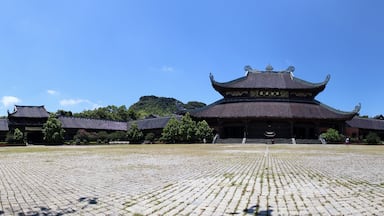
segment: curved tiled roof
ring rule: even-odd
[[[58,119],[60,120],[63,125],[64,129],[68,128],[75,129],[84,129],[103,130],[107,130],[126,131],[127,129],[127,123],[125,122],[107,120],[83,118],[71,117],[60,116]]]
[[[133,121],[128,123],[128,129],[130,128],[131,124],[136,123],[138,127],[140,130],[157,129],[161,129],[165,127],[169,120],[173,117],[177,118],[175,119],[179,119],[182,117],[180,116],[169,116],[167,117],[161,117],[145,119]]]
[[[273,119],[316,119],[320,120],[324,119],[347,120],[351,119],[355,115],[357,110],[352,112],[345,112],[339,111],[318,102],[310,103],[288,102],[281,101],[277,102],[271,101],[248,101],[232,103],[221,103],[222,101],[217,102],[204,108],[191,113],[192,116],[200,118],[257,118],[262,119],[266,118]]]
[[[8,123],[8,119],[3,118],[5,119],[0,119],[0,131],[9,131]]]
[[[46,110],[44,106],[23,106],[15,105],[14,111],[11,113],[9,113],[9,117],[14,117],[33,118],[48,118],[49,116],[49,114]]]
[[[366,118],[354,117],[354,118],[346,122],[350,127],[358,128],[363,129],[380,130],[384,130],[384,120],[380,120],[376,119]]]
[[[313,83],[294,77],[291,73],[287,72],[248,72],[246,76],[239,78],[229,82],[223,82],[223,83],[215,81],[212,75],[210,75],[211,82],[214,89],[221,93],[226,90],[233,89],[286,89],[305,90],[319,92],[323,90],[330,79],[330,75],[328,75],[324,81],[320,83]]]

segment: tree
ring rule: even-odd
[[[200,108],[206,106],[206,104],[201,102],[195,101],[191,101],[186,104],[184,106],[185,109],[190,110]]]
[[[13,136],[14,142],[18,143],[22,143],[24,138],[24,134],[23,133],[20,129],[16,128],[14,131]]]
[[[133,120],[137,119],[138,114],[133,110],[131,110],[127,109],[125,105],[123,105],[119,107],[112,105],[111,105],[104,107],[100,107],[96,109],[92,110],[86,110],[80,113],[76,113],[72,115],[76,117],[88,118],[99,119],[103,119],[119,121],[126,121]],[[59,110],[58,112],[61,114],[64,113]]]
[[[135,143],[140,143],[138,142],[142,141],[143,137],[143,132],[139,129],[137,124],[136,123],[132,123],[130,126],[130,127],[127,133],[127,136],[130,142]]]
[[[24,137],[23,133],[20,129],[16,128],[13,135],[15,141],[18,142],[22,142]]]
[[[105,131],[100,131],[96,133],[95,134],[95,141],[99,142],[97,143],[103,143],[101,142],[107,143],[109,138],[109,134]]]
[[[196,133],[196,137],[200,142],[206,140],[204,141],[212,140],[213,136],[213,130],[204,119],[203,121],[199,121],[197,124]]]
[[[116,131],[111,133],[110,132],[109,136],[108,136],[111,141],[120,141],[127,140],[127,132],[125,131]]]
[[[81,144],[81,142],[87,143],[94,139],[94,136],[89,132],[88,132],[84,129],[80,129],[76,132],[76,136],[75,134],[73,138],[75,140],[76,144]]]
[[[191,143],[195,141],[196,139],[196,122],[192,120],[189,113],[187,113],[181,118],[180,133],[180,141],[184,143]]]
[[[174,117],[172,117],[168,122],[164,128],[162,134],[161,140],[167,143],[174,143],[179,142],[180,138],[180,129],[181,123]]]
[[[56,115],[61,116],[65,116],[69,117],[73,116],[72,112],[71,111],[59,110],[56,112]]]
[[[135,111],[133,109],[129,109],[127,113],[128,117],[128,120],[137,120],[139,118],[139,114]]]
[[[380,137],[375,133],[373,132],[369,132],[366,137],[366,142],[369,144],[377,144],[381,143]]]
[[[44,140],[49,143],[54,144],[62,144],[64,141],[64,134],[65,132],[63,128],[62,127],[62,123],[56,118],[54,114],[51,114],[46,123],[44,123],[43,128],[43,130]]]
[[[186,113],[179,121],[174,117],[171,118],[163,130],[161,140],[168,143],[178,143],[176,142],[187,143],[201,142],[205,139],[208,140],[212,139],[213,135],[213,130],[209,126],[206,121],[197,122],[192,119],[189,113]]]
[[[155,134],[151,132],[149,134],[148,132],[145,136],[145,141],[148,141],[152,143],[153,141],[154,143],[155,138]]]
[[[340,142],[342,138],[342,137],[337,130],[333,129],[334,128],[329,128],[326,132],[326,133],[321,134],[322,138],[323,138],[328,142]]]

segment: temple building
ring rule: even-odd
[[[318,136],[329,128],[333,128],[344,134],[346,126],[346,121],[351,120],[360,111],[360,105],[356,106],[354,110],[349,112],[338,110],[322,103],[315,99],[317,95],[324,90],[330,78],[329,74],[323,82],[315,83],[309,82],[298,78],[293,75],[294,67],[292,66],[282,71],[275,71],[272,66],[268,65],[264,71],[253,70],[249,65],[245,67],[246,75],[237,79],[227,82],[217,82],[211,73],[210,78],[213,87],[223,98],[203,108],[190,112],[193,117],[206,120],[210,126],[214,128],[217,134],[222,138],[244,138],[248,139],[275,138],[318,139]]]
[[[315,99],[326,87],[330,79],[329,74],[322,82],[314,83],[300,79],[294,76],[294,67],[290,66],[286,70],[276,71],[269,64],[264,71],[255,70],[248,66],[244,68],[246,72],[245,76],[226,82],[217,82],[211,74],[210,77],[211,85],[223,98],[207,106],[193,110],[189,110],[191,117],[198,121],[205,120],[214,130],[216,139],[223,143],[227,141],[233,143],[263,143],[267,140],[279,143],[319,143],[319,135],[330,128],[334,128],[347,137],[354,138],[355,142],[363,142],[367,135],[372,132],[380,136],[381,140],[384,140],[384,117],[381,115],[374,118],[363,118],[358,116],[360,104],[351,111],[341,111],[324,104]],[[172,117],[180,120],[181,115],[172,115],[165,117],[152,116],[150,118],[127,122],[114,121],[102,119],[97,119],[57,116],[65,132],[65,140],[69,141],[74,139],[75,134],[80,130],[84,130],[88,132],[103,132],[112,133],[118,131],[124,132],[130,129],[133,123],[145,134],[152,133],[156,138],[160,137],[164,127]],[[8,113],[7,117],[0,118],[0,145],[4,145],[8,137],[13,134],[16,128],[23,132],[26,143],[44,144],[42,129],[50,114],[43,106],[22,106],[16,105],[13,111]],[[188,111],[183,109],[179,114]]]
[[[8,125],[10,132],[17,128],[21,130],[26,136],[26,141],[37,143],[43,143],[43,135],[42,131],[43,125],[48,119],[49,115],[44,106],[15,106],[14,111],[8,113]]]
[[[6,118],[0,119],[0,141],[5,141],[7,133],[11,131],[12,133],[17,128],[26,136],[25,141],[30,144],[40,144],[44,143],[43,136],[43,125],[47,121],[50,114],[45,108],[44,106],[25,106],[15,105],[13,112],[8,112],[8,117]],[[72,117],[58,116],[57,118],[59,119],[65,132],[65,140],[72,140],[77,131],[81,129],[91,132],[96,132],[105,131],[109,133],[116,131],[127,131],[127,122],[114,121],[108,120]]]
[[[142,130],[145,134],[152,133],[153,133],[155,137],[159,138],[160,137],[163,130],[171,118],[175,118],[175,119],[179,120],[183,117],[180,115],[174,115],[172,116],[161,117],[159,116],[151,116],[145,119],[136,120],[128,122],[128,125],[127,130],[131,129],[132,124],[136,124],[140,130]]]

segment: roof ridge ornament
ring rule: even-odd
[[[325,81],[323,82],[328,83],[331,77],[329,73],[326,77]]]
[[[211,81],[214,81],[214,77],[212,73],[210,73],[209,76]]]
[[[244,70],[246,71],[246,75],[248,75],[248,73],[256,73],[260,72],[256,69],[253,69],[250,65],[246,65],[245,67],[244,65]]]
[[[265,69],[266,71],[271,72],[272,72],[274,68],[273,67],[271,64],[268,64]]]
[[[361,103],[358,103],[355,107],[353,111],[355,113],[359,113],[361,109]]]
[[[295,67],[291,65],[285,70],[288,72],[292,72],[292,74],[295,70]]]
[[[290,77],[292,81],[294,77],[293,71],[294,72],[295,71],[295,67],[291,65],[284,71],[286,71],[290,73]]]

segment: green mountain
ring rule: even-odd
[[[201,102],[192,101],[185,104],[180,101],[173,98],[160,97],[152,96],[144,96],[139,99],[139,101],[132,105],[128,108],[124,105],[118,107],[114,105],[110,105],[105,107],[100,107],[93,110],[85,110],[79,113],[72,113],[71,111],[59,110],[55,113],[58,115],[65,116],[70,116],[87,118],[104,119],[122,121],[128,121],[132,120],[145,118],[151,115],[162,116],[168,116],[177,113],[181,113],[205,106],[207,105]]]
[[[139,118],[144,118],[147,116],[152,115],[165,116],[177,113],[194,109],[206,106],[206,104],[201,102],[193,101],[189,102],[185,104],[180,101],[173,98],[162,97],[152,96],[141,96],[139,101],[129,107],[129,109],[137,113]]]

